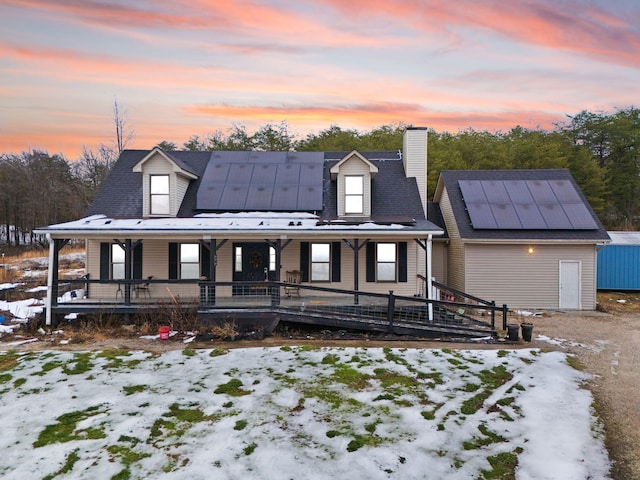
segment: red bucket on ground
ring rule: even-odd
[[[168,326],[160,326],[159,329],[159,336],[160,340],[168,340],[170,335],[170,327]]]

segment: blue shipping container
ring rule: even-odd
[[[602,290],[640,290],[640,232],[608,232],[613,242],[599,249],[597,256],[597,289]]]

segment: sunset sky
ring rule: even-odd
[[[113,105],[115,98],[126,111],[127,124],[136,131],[132,148],[150,148],[164,139],[180,146],[192,135],[203,135],[241,123],[251,133],[262,124],[285,121],[299,138],[335,125],[363,130],[398,122],[454,133],[469,127],[477,130],[504,131],[518,125],[529,128],[550,128],[582,110],[613,112],[617,108],[640,105],[640,2],[636,0],[259,0],[249,1],[97,0],[0,0],[0,154],[38,149],[64,154],[70,161],[79,157],[83,147],[92,148],[113,142]]]

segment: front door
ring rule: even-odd
[[[233,266],[234,270],[233,275],[233,281],[259,282],[271,280],[270,268],[270,248],[268,244],[264,243],[236,243],[233,248],[234,256]],[[255,295],[257,291],[261,291],[265,293],[268,291],[253,288],[246,286],[237,286],[233,288],[233,295],[251,294]]]
[[[579,310],[581,306],[580,273],[581,267],[580,261],[560,261],[559,296],[559,308],[564,309]]]

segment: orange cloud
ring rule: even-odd
[[[560,120],[559,115],[535,110],[526,111],[480,112],[476,111],[454,112],[441,112],[430,110],[414,104],[402,104],[386,102],[359,104],[337,106],[308,106],[304,107],[288,106],[277,107],[214,105],[193,105],[186,108],[189,113],[212,117],[218,120],[233,119],[253,119],[264,123],[276,121],[273,119],[285,119],[292,124],[315,125],[325,125],[337,124],[343,127],[351,127],[368,129],[380,125],[401,122],[418,126],[426,126],[439,130],[458,130],[462,128],[472,128],[480,130],[494,130],[509,129],[519,125],[529,128],[550,128]]]

